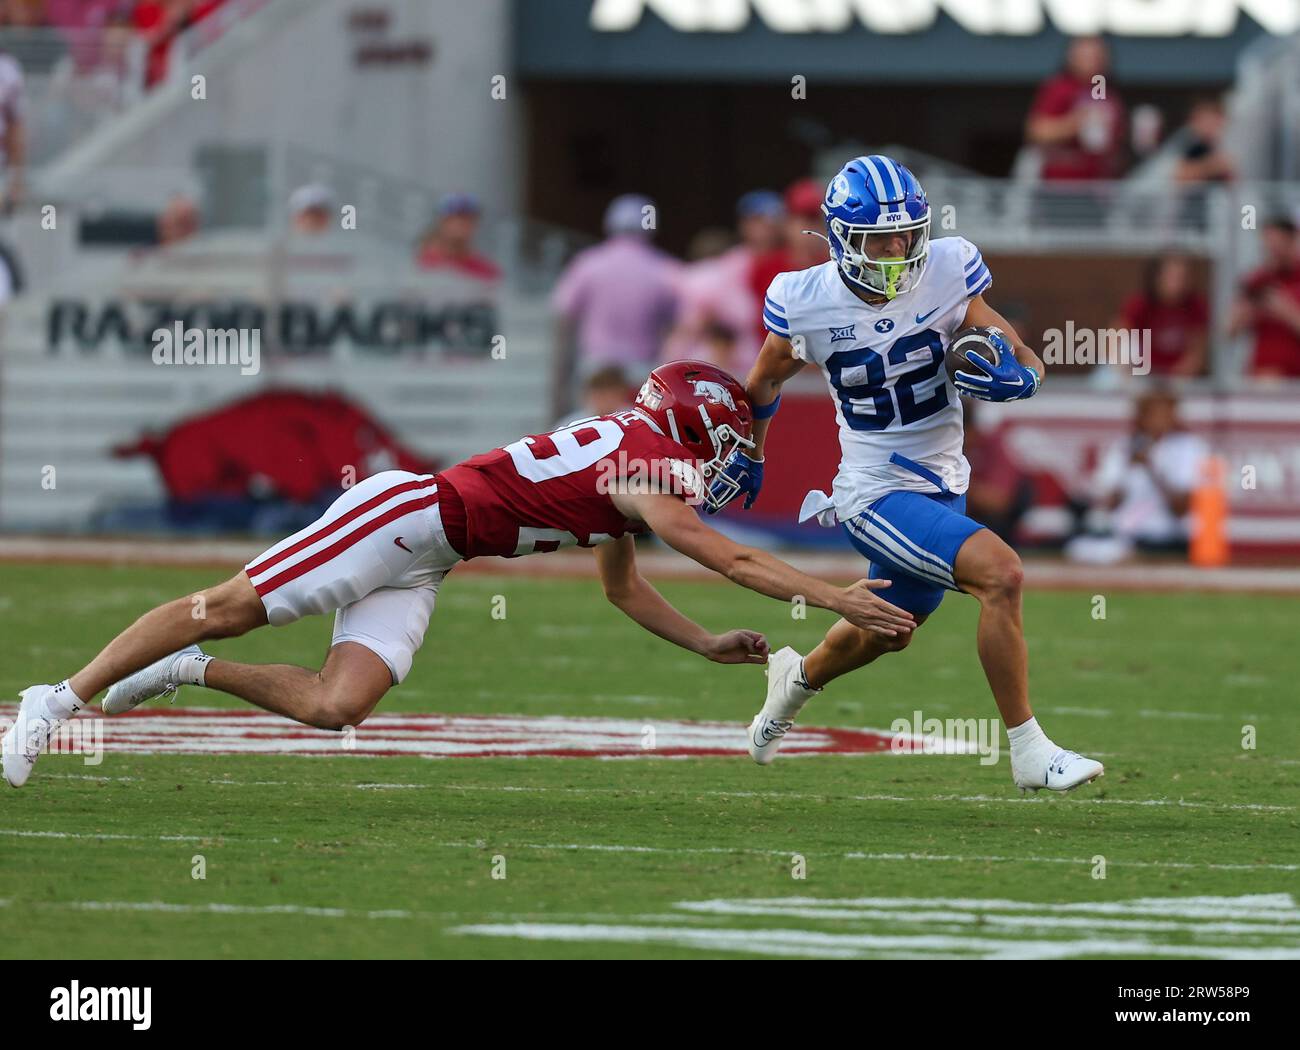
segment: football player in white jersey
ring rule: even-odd
[[[996,401],[1024,399],[1038,392],[1044,372],[1042,361],[982,298],[993,280],[976,246],[961,237],[929,239],[931,212],[924,191],[909,169],[883,155],[852,159],[829,184],[823,206],[832,260],[806,270],[779,274],[768,289],[763,316],[769,334],[746,385],[756,418],[753,449],[735,451],[723,472],[727,483],[744,494],[746,509],[760,490],[765,443],[783,384],[810,362],[823,371],[836,406],[842,456],[832,493],[809,492],[799,518],[843,527],[850,541],[871,563],[870,576],[893,581],[880,596],[913,614],[919,626],[951,589],[966,592],[979,600],[978,653],[1009,737],[1013,780],[1022,790],[1067,790],[1102,775],[1102,764],[1053,744],[1035,720],[1029,701],[1027,655],[1021,619],[1022,565],[1014,550],[964,513],[970,467],[963,454],[961,394]],[[749,753],[761,764],[769,763],[801,707],[831,681],[911,642],[911,632],[882,638],[840,621],[806,658],[786,647],[769,660],[767,700],[749,728]],[[987,341],[996,363],[967,351],[971,369],[948,377],[944,355],[955,333],[970,326],[994,326]]]

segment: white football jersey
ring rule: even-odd
[[[944,356],[952,337],[961,327],[970,299],[991,287],[991,276],[976,246],[961,237],[933,239],[920,283],[892,301],[875,306],[865,303],[844,284],[834,260],[802,271],[780,273],[769,286],[764,311],[766,329],[792,341],[799,355],[822,369],[835,402],[842,456],[832,496],[810,492],[799,520],[818,514],[824,524],[847,520],[890,491],[966,492],[970,467],[963,454],[963,417],[958,395],[946,371]]]

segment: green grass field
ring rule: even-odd
[[[0,887],[7,957],[621,957],[958,955],[963,956],[1300,955],[1300,847],[1299,600],[1249,596],[1108,594],[1105,620],[1095,620],[1089,593],[1030,593],[1026,605],[1035,708],[1057,742],[1103,758],[1106,777],[1065,797],[1019,798],[1004,754],[995,767],[970,756],[880,755],[785,758],[761,769],[744,757],[671,759],[411,758],[111,754],[94,768],[67,754],[43,758],[26,789],[0,793]],[[601,600],[596,582],[453,574],[444,586],[430,634],[408,682],[385,698],[381,711],[614,716],[652,724],[658,719],[734,720],[737,740],[764,695],[760,670],[714,666],[646,635]],[[119,628],[153,604],[220,578],[205,571],[0,564],[0,698],[74,672]],[[939,719],[995,715],[974,651],[975,602],[951,596],[909,649],[832,686],[805,711],[803,724],[886,728],[917,710]],[[662,588],[682,609],[713,628],[749,626],[806,651],[832,621],[819,611],[794,621],[785,606],[721,584],[677,583]],[[233,658],[318,665],[331,625],[318,619],[217,645],[211,651]],[[187,688],[179,706],[239,706],[233,698]],[[506,596],[506,619],[491,618],[493,596]]]

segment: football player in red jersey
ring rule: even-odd
[[[2,744],[4,777],[15,787],[23,784],[54,729],[107,688],[102,710],[115,715],[189,684],[213,687],[310,726],[337,730],[362,723],[390,687],[403,681],[422,642],[442,579],[459,562],[481,556],[517,557],[575,544],[593,547],[607,598],[641,627],[718,663],[766,663],[769,645],[760,633],[741,629],[714,635],[675,609],[637,571],[633,535],[651,530],[672,547],[744,587],[784,601],[800,596],[809,604],[833,611],[864,630],[891,637],[912,631],[913,615],[874,596],[881,581],[861,580],[844,589],[805,575],[767,552],[735,543],[702,522],[693,504],[718,507],[731,496],[709,492],[733,449],[751,447],[752,411],[744,390],[732,376],[709,364],[685,360],[652,371],[631,410],[575,422],[549,434],[527,437],[429,477],[391,470],[366,479],[340,496],[317,522],[269,549],[227,582],[155,608],[118,636],[86,668],[58,684],[24,689],[19,715]],[[252,665],[211,658],[198,643],[326,612],[336,612],[332,647],[319,671],[290,665]]]

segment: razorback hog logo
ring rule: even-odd
[[[734,412],[736,407],[733,397],[725,387],[717,382],[705,380],[692,380],[695,395],[702,398],[711,403],[724,405]]]

